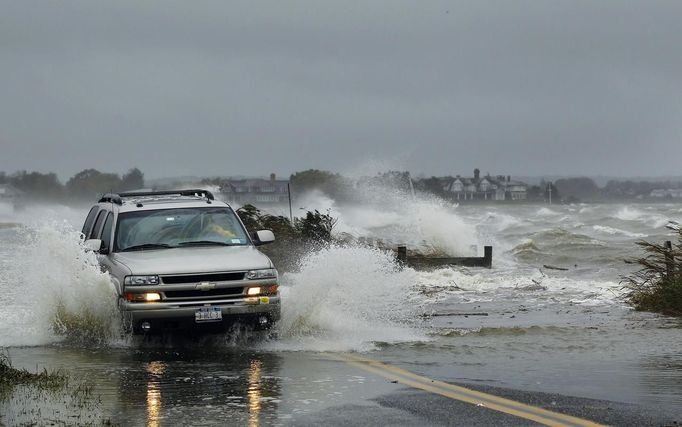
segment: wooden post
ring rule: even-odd
[[[491,246],[484,246],[484,261],[485,265],[483,265],[487,268],[492,268],[492,263],[493,247]]]
[[[405,264],[407,263],[407,247],[403,245],[397,247],[397,259],[400,263]]]
[[[665,259],[666,257],[666,274],[668,279],[673,279],[674,269],[674,258],[672,252],[672,241],[665,241],[664,246],[666,250]]]

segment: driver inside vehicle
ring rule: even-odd
[[[231,225],[227,223],[227,219],[223,217],[218,217],[217,220],[215,215],[206,215],[202,229],[199,236],[203,238],[210,237],[225,238],[232,239],[237,238],[237,236],[232,229]]]

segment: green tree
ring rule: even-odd
[[[599,197],[601,193],[599,188],[593,180],[587,177],[579,177],[575,178],[557,179],[554,184],[564,197],[572,199],[585,200],[593,200]]]
[[[118,174],[110,173],[103,173],[95,169],[86,169],[71,177],[65,186],[70,197],[77,198],[81,198],[94,199],[98,194],[105,193],[112,191],[118,191],[122,186],[121,178]]]
[[[295,226],[298,233],[304,238],[316,243],[332,242],[332,231],[338,219],[333,218],[329,213],[325,214],[320,213],[317,209],[313,212],[309,210],[304,218],[297,218],[295,221]]]
[[[339,174],[313,169],[297,172],[290,176],[290,180],[292,191],[295,195],[301,195],[309,191],[317,189],[323,192],[329,196],[337,200],[346,199],[349,193],[350,184],[346,179]]]
[[[137,168],[131,168],[127,173],[122,176],[121,181],[121,185],[120,190],[127,191],[133,190],[140,189],[144,187],[144,174]]]
[[[419,180],[416,184],[417,188],[427,193],[433,194],[440,197],[446,198],[449,196],[443,188],[443,182],[439,177],[432,176],[432,177]],[[445,179],[453,179],[448,177]]]
[[[24,170],[15,173],[8,178],[9,183],[21,190],[31,195],[39,197],[43,199],[53,199],[61,197],[64,188],[55,173],[49,173],[45,174],[38,172],[28,172]]]

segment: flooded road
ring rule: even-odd
[[[414,215],[400,215],[397,210],[331,206],[340,218],[338,232],[434,246],[448,253],[492,243],[495,248],[492,270],[454,268],[423,272],[397,268],[390,254],[372,248],[351,245],[331,247],[309,256],[298,272],[282,275],[283,316],[277,341],[247,342],[226,335],[195,338],[159,337],[147,341],[117,334],[117,319],[107,278],[80,246],[77,232],[85,212],[60,206],[18,213],[0,210],[0,222],[23,224],[0,227],[0,344],[9,354],[15,366],[31,370],[60,369],[89,383],[101,401],[87,411],[94,420],[124,425],[212,424],[269,425],[305,424],[330,408],[354,406],[378,409],[377,400],[405,387],[328,356],[341,353],[360,354],[427,377],[477,387],[500,387],[636,404],[679,413],[682,402],[682,321],[632,310],[621,302],[620,276],[629,272],[622,259],[638,255],[634,242],[640,239],[662,241],[671,238],[664,226],[669,220],[682,221],[682,204],[653,205],[489,206],[413,206]],[[20,390],[0,404],[3,420],[29,420],[36,415],[27,410]],[[59,304],[72,321],[66,331],[54,327]],[[44,403],[43,408],[59,408],[59,403]],[[547,264],[567,270],[546,269]],[[442,238],[444,229],[453,241]]]
[[[101,403],[90,409],[94,411],[95,421],[108,420],[117,425],[204,425],[208,424],[263,425],[290,423],[329,406],[364,402],[382,393],[399,387],[322,355],[268,352],[211,343],[206,340],[192,343],[171,340],[167,343],[168,348],[150,348],[145,343],[134,349],[78,349],[58,346],[12,349],[11,353],[16,365],[58,367],[95,385],[93,394],[101,398]],[[19,406],[1,405],[7,421],[30,421],[14,411]]]

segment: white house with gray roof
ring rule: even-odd
[[[470,200],[479,200],[500,201],[511,200],[516,201],[527,200],[528,185],[520,181],[511,180],[511,176],[506,176],[499,175],[495,177],[488,175],[481,177],[479,169],[474,169],[474,177],[462,177],[458,175],[454,178],[445,179],[443,182],[443,190],[452,195],[453,199],[465,201]]]
[[[258,178],[250,178],[234,180],[230,179],[224,181],[220,189],[221,198],[228,203],[237,205],[252,204],[257,206],[265,204],[281,204],[288,203],[288,180],[277,180],[274,173],[270,175],[270,179]]]

